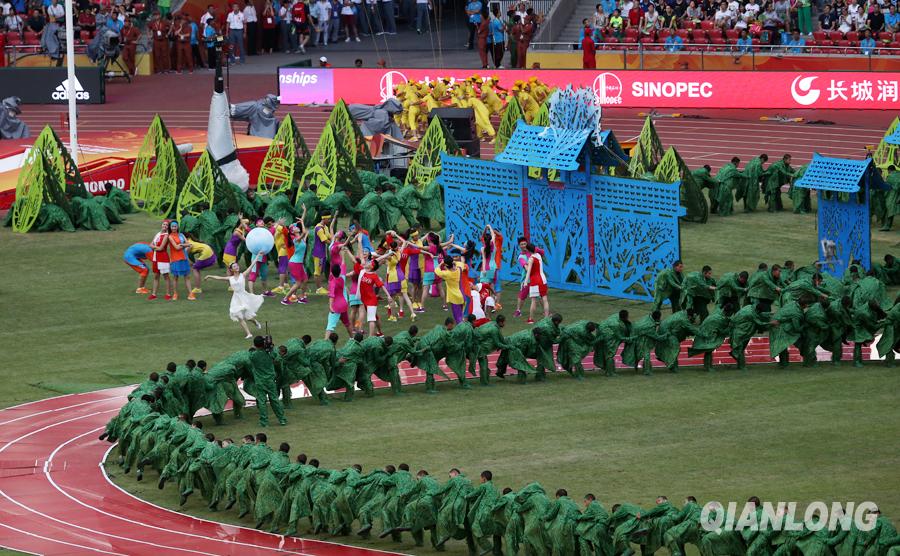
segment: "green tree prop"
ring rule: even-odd
[[[637,143],[631,152],[631,159],[629,165],[629,172],[632,177],[638,178],[642,178],[645,174],[653,172],[664,154],[664,149],[650,117],[646,117],[645,121]]]
[[[333,127],[336,142],[342,146],[349,156],[352,166],[364,170],[373,170],[374,164],[370,154],[367,142],[356,123],[351,116],[345,102],[341,99],[337,103],[328,118],[327,123]]]
[[[884,137],[891,136],[900,124],[900,118],[895,117],[893,121],[887,130],[884,136],[879,143],[873,154],[873,160],[876,166],[883,171],[887,169],[890,165],[900,166],[900,148],[896,145],[889,144],[885,142]]]
[[[59,171],[63,172],[65,183],[64,193],[69,197],[82,197],[86,198],[91,196],[85,187],[84,182],[76,163],[59,137],[50,126],[46,126],[42,133],[49,133],[52,140],[52,144],[56,146],[45,153]]]
[[[133,171],[130,185],[132,202],[135,207],[160,218],[169,216],[177,200],[182,186],[185,182],[189,173],[186,164],[160,117],[156,115],[152,121],[138,154]],[[154,158],[156,163],[151,166]]]
[[[409,165],[404,185],[413,184],[419,191],[423,191],[435,178],[441,169],[441,153],[458,154],[461,150],[449,131],[438,116],[434,116],[431,121]]]
[[[495,154],[502,153],[514,132],[518,121],[525,118],[518,100],[514,97],[510,97],[503,114],[495,139]]]
[[[237,211],[239,206],[233,189],[217,163],[210,155],[208,151],[204,151],[187,178],[178,198],[176,213],[179,217],[189,214],[196,216],[207,209],[212,209],[215,205],[223,203],[231,211]]]
[[[656,168],[654,175],[657,181],[668,183],[673,183],[680,180],[680,202],[686,209],[686,214],[683,219],[690,222],[705,223],[708,219],[709,209],[707,201],[700,188],[689,169],[674,147],[670,147],[665,153]]]
[[[264,158],[259,175],[257,188],[259,192],[266,194],[273,195],[280,193],[288,193],[293,187],[295,179],[302,177],[311,154],[301,133],[297,128],[292,116],[288,114],[281,122],[274,138]]]
[[[322,200],[336,191],[337,177],[337,149],[332,126],[326,124],[310,160],[301,178],[301,189],[307,182],[316,186],[316,194]]]

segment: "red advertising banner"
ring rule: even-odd
[[[540,70],[496,70],[479,76],[498,76],[502,87],[509,88],[517,81],[536,77],[546,84],[557,87],[593,87],[602,105],[623,107],[688,108],[735,108],[796,109],[803,108],[896,110],[900,105],[900,73],[830,72],[654,71]],[[469,69],[348,69],[333,69],[333,102],[340,98],[349,103],[376,104],[388,98],[396,85],[410,81],[421,81],[448,78],[456,80],[466,79],[479,72]],[[295,84],[281,83],[281,95],[290,98],[293,94],[289,89]]]

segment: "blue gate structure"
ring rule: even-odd
[[[794,183],[794,187],[817,190],[817,219],[819,259],[825,271],[837,278],[841,278],[853,260],[859,260],[861,265],[867,270],[871,269],[871,223],[869,203],[869,194],[872,189],[888,189],[871,159],[855,160],[827,157],[814,153],[813,158],[802,177]]]
[[[492,161],[442,155],[442,169],[438,179],[444,190],[447,233],[459,239],[476,239],[486,224],[491,224],[506,237],[501,276],[503,280],[518,280],[520,276],[515,238],[523,236],[545,250],[544,269],[550,285],[557,288],[633,299],[652,300],[654,275],[680,257],[679,217],[686,214],[679,201],[680,182],[670,184],[610,176],[605,172],[628,161],[611,131],[604,130],[599,141],[594,140],[595,129],[568,129],[527,125],[520,120],[504,151]],[[529,176],[529,167],[542,169],[539,177]]]

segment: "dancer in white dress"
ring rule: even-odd
[[[249,339],[253,337],[248,325],[248,321],[252,321],[260,329],[261,325],[256,318],[256,314],[264,300],[263,296],[250,293],[245,288],[246,275],[250,272],[260,255],[257,256],[245,271],[241,272],[238,263],[231,263],[228,276],[205,276],[206,280],[212,279],[223,281],[228,281],[233,294],[230,305],[229,313],[232,320],[239,323],[246,334],[245,338]]]

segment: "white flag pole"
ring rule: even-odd
[[[65,0],[65,16],[66,50],[67,71],[68,75],[67,82],[67,89],[69,121],[69,149],[73,159],[77,164],[79,153],[77,129],[76,88],[75,59],[75,44],[73,24],[74,20],[73,0]]]

